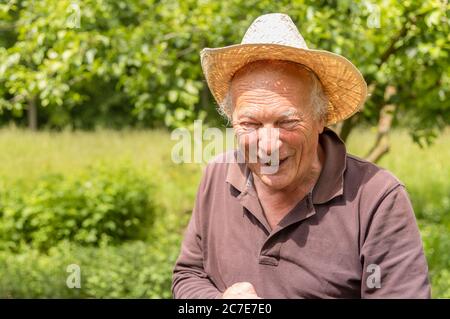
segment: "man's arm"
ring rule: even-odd
[[[201,237],[196,233],[195,218],[193,215],[186,231],[180,255],[176,263],[173,273],[172,293],[174,298],[218,298],[222,295],[220,292],[211,281],[203,268],[203,259],[201,245]]]
[[[428,279],[428,267],[424,254],[420,235],[417,225],[412,206],[407,193],[403,185],[397,185],[384,196],[368,222],[365,232],[365,238],[361,250],[361,258],[363,262],[363,269],[361,293],[361,298],[430,298],[430,287]],[[377,281],[379,275],[379,283]]]
[[[195,206],[183,240],[181,251],[173,271],[172,292],[174,298],[220,298],[222,294],[212,282],[204,270],[203,259],[201,227],[200,215],[202,213],[202,202],[205,192],[205,186],[207,178],[207,171],[201,181],[197,194]]]

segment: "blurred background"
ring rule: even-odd
[[[296,23],[310,48],[324,49],[344,55],[360,69],[369,86],[370,96],[362,111],[334,128],[346,142],[350,153],[368,159],[389,170],[405,183],[413,203],[430,269],[433,298],[450,298],[450,128],[449,5],[447,0],[419,1],[324,1],[186,0],[182,1],[132,0],[0,0],[0,298],[42,297],[47,298],[170,298],[171,273],[191,211],[204,164],[175,164],[171,159],[172,141],[170,131],[181,126],[192,130],[194,120],[201,119],[207,126],[225,129],[228,123],[219,117],[201,72],[199,52],[203,47],[217,47],[239,43],[246,29],[257,16],[271,12],[288,13]],[[80,267],[81,288],[69,287],[72,263]]]

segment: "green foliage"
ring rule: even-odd
[[[61,243],[51,249],[46,255],[34,249],[26,249],[17,254],[0,251],[0,268],[2,269],[0,279],[0,298],[170,298],[171,271],[178,252],[178,243],[172,243],[168,246],[152,245],[139,241],[132,241],[119,246],[84,247],[70,243]],[[69,264],[77,264],[80,268],[81,288],[67,288],[66,279],[69,274],[66,270]]]
[[[445,298],[450,298],[450,222],[447,221],[447,223],[437,224],[426,222],[422,222],[421,225],[422,237],[424,241],[424,247],[429,265],[432,288],[432,293],[434,297]]]
[[[101,161],[105,170],[98,170],[105,180],[111,181],[122,180],[117,187],[132,191],[136,189],[134,181],[140,180],[139,185],[158,184],[156,188],[146,188],[154,208],[152,225],[139,224],[139,229],[146,234],[143,240],[127,240],[116,238],[114,246],[101,241],[97,244],[68,242],[64,240],[44,251],[31,242],[26,245],[18,245],[12,250],[5,250],[6,244],[0,239],[0,297],[65,297],[69,298],[116,297],[130,298],[134,297],[169,298],[170,292],[171,272],[180,247],[183,231],[189,218],[202,168],[194,164],[176,165],[170,162],[170,149],[172,145],[168,134],[160,131],[116,132],[112,131],[51,133],[43,132],[34,133],[18,130],[2,130],[0,136],[0,149],[9,149],[0,156],[0,212],[12,206],[12,197],[28,199],[47,178],[41,179],[38,173],[42,169],[69,184],[73,181],[86,181],[85,177],[97,174],[96,166],[85,168],[91,163]],[[450,297],[450,206],[450,171],[446,170],[450,153],[449,130],[440,136],[430,148],[422,148],[412,143],[405,131],[394,130],[392,136],[392,145],[396,151],[386,155],[379,164],[391,171],[405,183],[413,204],[422,236],[429,266],[433,298]],[[372,131],[359,129],[349,140],[347,144],[350,153],[358,155],[365,154],[375,136]],[[81,289],[70,289],[65,285],[68,274],[65,270],[70,263],[81,266]],[[129,172],[125,189],[121,173]],[[104,201],[103,195],[99,195],[98,204]],[[30,238],[16,229],[14,233]]]
[[[8,130],[2,129],[0,136],[0,149],[8,149],[8,153],[0,153],[0,161],[6,165],[0,166],[0,212],[12,205],[12,197],[24,198],[35,192],[37,187],[51,178],[61,179],[64,185],[82,184],[89,180],[95,180],[120,190],[126,196],[136,197],[127,193],[146,194],[149,202],[141,205],[151,205],[152,209],[146,212],[146,218],[151,217],[152,221],[138,224],[139,235],[131,233],[132,239],[120,237],[115,233],[110,234],[115,239],[96,243],[77,243],[65,239],[46,250],[39,249],[33,242],[8,248],[0,238],[0,297],[13,298],[45,297],[50,298],[170,298],[171,271],[178,255],[183,230],[188,220],[201,170],[195,165],[169,165],[171,141],[166,132],[142,131],[119,132],[115,131],[50,133],[46,132],[33,133],[16,129]],[[66,269],[69,264],[78,264],[81,269],[81,289],[69,289],[66,285],[67,274]],[[99,186],[97,204],[107,202]],[[31,237],[16,228],[15,233],[22,237]],[[134,215],[142,211],[134,206]],[[46,174],[40,178],[44,167]],[[4,221],[0,217],[0,229]],[[79,228],[74,228],[73,232],[78,233]],[[133,205],[139,202],[133,199]],[[144,240],[135,240],[136,236]]]
[[[4,120],[16,115],[22,118],[29,100],[35,98],[41,107],[40,116],[51,127],[141,126],[162,126],[175,127],[189,125],[195,117],[217,120],[215,109],[201,73],[199,51],[205,47],[216,47],[239,43],[246,29],[255,18],[263,13],[280,12],[288,13],[299,27],[310,47],[328,50],[344,55],[357,65],[370,85],[371,95],[363,112],[365,121],[372,123],[377,121],[380,108],[387,103],[394,103],[398,106],[397,123],[410,127],[410,132],[417,142],[430,141],[445,124],[450,122],[449,85],[449,48],[449,4],[438,0],[427,1],[336,1],[282,0],[278,1],[242,0],[221,1],[175,0],[160,1],[148,0],[87,0],[83,1],[63,0],[12,0],[0,5],[5,40],[0,43],[0,110],[4,111]],[[385,91],[388,86],[396,87],[396,93],[389,100],[385,100]],[[73,6],[78,3],[79,11]]]
[[[129,239],[142,238],[146,236],[141,230],[146,230],[150,226],[155,214],[155,209],[152,197],[152,184],[146,179],[142,178],[138,172],[126,166],[115,168],[111,165],[103,165],[92,166],[80,174],[73,176],[52,175],[41,178],[31,192],[26,192],[19,189],[12,189],[7,193],[2,195],[3,199],[1,212],[0,235],[2,244],[8,248],[18,249],[22,244],[27,244],[45,251],[63,240],[67,240],[84,245],[97,245],[101,243],[108,243],[115,244]]]

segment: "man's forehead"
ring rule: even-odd
[[[253,117],[257,114],[266,110],[264,106],[258,105],[242,105],[237,111],[237,115],[243,117]],[[298,108],[297,110],[294,106],[288,105],[281,105],[275,109],[273,109],[277,111],[277,115],[280,117],[286,118],[293,117],[300,115]]]
[[[292,66],[290,70],[283,68],[281,69],[270,65],[268,66],[259,66],[253,67],[244,71],[240,71],[232,78],[232,86],[236,86],[242,88],[258,87],[265,88],[273,87],[282,88],[287,88],[290,86],[310,82],[309,72],[305,70],[301,71],[296,70]]]
[[[286,66],[281,67],[269,61],[266,65],[259,63],[255,65],[253,64],[238,71],[231,80],[231,91],[234,96],[239,95],[256,94],[267,95],[275,94],[290,98],[299,91],[307,92],[311,89],[312,79],[308,70],[304,69],[300,65],[294,66],[289,64]]]

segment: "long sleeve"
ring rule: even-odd
[[[363,273],[361,285],[361,298],[430,298],[430,287],[428,277],[428,267],[424,254],[420,235],[417,225],[412,206],[407,193],[403,185],[397,185],[386,194],[371,217],[365,230],[366,236],[361,249],[361,257],[363,265]]]
[[[199,298],[211,299],[214,298],[219,298],[222,294],[215,286],[209,278],[204,269],[203,260],[201,225],[202,201],[204,200],[205,186],[207,178],[206,173],[199,187],[197,195],[194,209],[183,240],[181,251],[173,271],[172,292],[174,298],[188,299]]]

